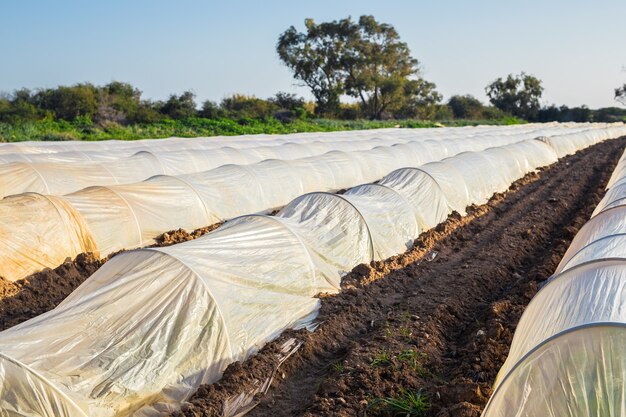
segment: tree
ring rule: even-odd
[[[614,98],[617,101],[624,105],[626,105],[626,83],[620,87],[615,89]]]
[[[540,106],[539,100],[543,92],[543,88],[539,79],[523,72],[516,76],[509,74],[506,79],[498,78],[486,87],[486,92],[492,104],[503,111],[527,120],[535,120],[537,116]]]
[[[562,121],[562,107],[560,108],[553,104],[552,105],[543,107],[538,111],[537,116],[537,121],[540,122]]]
[[[448,101],[448,106],[451,108],[454,118],[463,119],[479,119],[483,117],[483,112],[484,106],[480,101],[471,95],[453,95]]]
[[[164,115],[160,112],[160,108],[162,108],[163,104],[162,102],[154,102],[150,100],[142,100],[136,110],[133,114],[129,115],[129,122],[136,123],[143,123],[147,124],[154,123],[163,119]]]
[[[347,94],[359,99],[364,110],[371,119],[379,119],[386,112],[400,109],[415,89],[415,85],[411,86],[411,82],[416,82],[410,78],[419,74],[419,62],[410,56],[410,50],[405,42],[401,42],[398,33],[392,25],[377,22],[374,16],[361,16],[350,32],[352,34],[349,46],[343,60],[347,76],[345,84]]]
[[[276,106],[278,110],[274,113],[274,117],[280,121],[285,122],[290,122],[297,118],[302,118],[307,116],[307,112],[305,108],[306,103],[303,97],[299,97],[295,94],[283,92],[278,92],[275,96],[268,99],[268,101]]]
[[[34,98],[35,103],[41,108],[51,112],[56,118],[65,120],[72,121],[78,117],[84,117],[91,118],[97,113],[97,101],[98,91],[96,87],[88,83],[83,84],[78,84],[69,87],[61,86],[55,89],[47,89],[38,91]]]
[[[349,18],[317,25],[310,19],[305,20],[307,33],[300,33],[292,26],[279,37],[277,49],[280,58],[294,73],[294,77],[304,82],[311,90],[316,100],[316,114],[337,114],[339,107],[341,94],[346,94],[359,100],[362,112],[372,119],[378,119],[405,112],[421,100],[428,102],[434,98],[441,99],[438,94],[420,95],[423,86],[430,90],[434,89],[434,84],[428,83],[420,78],[418,61],[412,58],[407,44],[401,41],[398,33],[392,25],[378,22],[373,16],[363,15],[356,23]]]
[[[196,114],[196,104],[194,100],[195,94],[190,91],[186,91],[179,96],[174,95],[170,95],[169,99],[164,103],[160,109],[161,113],[173,119],[183,119],[191,117]]]
[[[203,101],[202,107],[198,114],[201,117],[211,119],[215,119],[223,117],[223,110],[214,102],[210,100]]]
[[[101,124],[106,124],[106,122],[125,123],[129,120],[134,119],[141,105],[141,91],[135,88],[131,84],[114,81],[98,89],[97,108],[94,120]]]
[[[275,96],[268,99],[268,101],[274,104],[283,110],[296,111],[304,108],[305,104],[304,98],[296,96],[296,94],[284,92],[277,92]]]
[[[238,94],[234,95],[223,99],[221,106],[226,112],[229,117],[236,118],[267,118],[272,116],[278,110],[278,106],[268,101],[253,96],[249,96]]]
[[[343,62],[346,46],[350,39],[353,28],[350,18],[317,25],[312,19],[305,19],[306,33],[299,33],[293,25],[280,35],[276,48],[279,56],[283,63],[293,71],[294,78],[299,80],[311,90],[316,102],[315,112],[319,115],[336,114],[339,108],[340,97],[344,90],[344,84]]]
[[[394,113],[397,118],[415,118],[425,120],[433,119],[438,110],[438,103],[440,103],[442,97],[435,89],[437,85],[420,78],[416,80],[410,80],[403,86],[403,99],[400,105]]]
[[[0,98],[0,121],[12,122],[13,123],[23,121],[30,121],[39,119],[42,115],[35,103],[33,95],[29,89],[24,88],[15,91],[11,94]]]

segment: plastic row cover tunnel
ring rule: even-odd
[[[425,134],[422,129],[398,131],[397,135],[376,135],[376,130],[369,133],[356,132],[362,137],[349,140],[343,140],[326,134],[304,141],[293,137],[294,142],[274,142],[267,139],[258,142],[264,146],[236,148],[224,140],[222,147],[203,148],[206,141],[198,140],[199,149],[172,149],[156,146],[129,156],[104,162],[70,162],[63,160],[38,162],[19,161],[0,165],[0,197],[27,192],[36,192],[44,194],[60,195],[76,191],[89,186],[124,184],[137,182],[155,175],[178,175],[203,171],[226,164],[248,164],[267,159],[277,159],[288,160],[321,154],[334,150],[351,151],[369,149],[378,146],[418,142],[435,148],[442,140],[464,142],[462,150],[481,150],[488,146],[497,146],[542,135],[560,134],[565,131],[574,135],[589,130],[589,126],[563,127],[539,127],[532,125],[523,129],[519,128],[511,131],[480,131],[461,137],[462,130],[452,130],[448,136],[435,129],[430,130],[430,135]],[[593,132],[601,128],[594,125]]]
[[[449,148],[442,142],[439,146],[411,143],[350,153],[335,151],[319,156],[288,161],[268,160],[250,165],[227,165],[201,173],[181,176],[157,176],[141,183],[103,187],[90,187],[67,196],[50,198],[39,194],[24,194],[6,198],[0,202],[0,276],[14,281],[45,267],[55,267],[68,257],[89,251],[105,256],[121,249],[145,246],[161,233],[178,228],[192,230],[249,213],[268,212],[285,205],[292,199],[304,193],[315,191],[335,191],[361,183],[376,180],[400,166],[415,165],[445,157],[448,151],[454,152],[459,145],[454,140]]]
[[[251,215],[237,218],[199,239],[164,248],[138,250],[121,253],[110,260],[54,310],[0,333],[0,408],[14,414],[26,416],[140,416],[163,415],[175,409],[199,384],[216,381],[227,364],[236,360],[243,360],[285,329],[310,322],[318,308],[317,293],[338,291],[342,275],[358,264],[384,258],[407,249],[422,230],[419,225],[423,219],[433,219],[448,212],[446,188],[437,183],[436,176],[419,169],[400,176],[396,172],[377,184],[357,186],[340,195],[312,193],[296,198],[275,216]],[[515,148],[526,158],[517,157],[507,162],[535,160],[536,148],[532,145]],[[493,166],[478,164],[473,173],[487,178],[492,175]],[[465,168],[476,159],[460,155],[447,160],[451,165],[455,159]],[[411,178],[420,186],[410,187]]]
[[[129,156],[141,150],[166,151],[185,149],[210,149],[218,147],[229,146],[238,149],[268,145],[278,145],[288,142],[309,142],[317,140],[359,140],[372,137],[401,137],[417,135],[430,138],[473,135],[493,131],[504,135],[529,129],[552,130],[577,128],[603,128],[602,124],[568,124],[549,123],[545,124],[506,126],[484,126],[453,128],[421,129],[379,129],[363,131],[349,131],[326,133],[317,132],[281,135],[265,135],[223,136],[186,138],[148,139],[129,141],[116,140],[94,141],[31,141],[8,143],[0,143],[0,163],[20,161],[33,162],[46,162],[59,160],[63,162],[105,160],[115,157]]]
[[[503,139],[480,137],[464,140],[457,139],[406,143],[353,152],[333,151],[320,156],[285,161],[269,160],[249,165],[227,165],[200,173],[177,176],[156,176],[146,181],[125,185],[91,187],[56,199],[64,202],[62,208],[48,204],[45,196],[33,194],[13,196],[0,201],[0,276],[10,280],[20,279],[45,267],[55,267],[67,258],[76,256],[88,247],[102,256],[124,249],[140,247],[152,243],[154,238],[167,231],[180,228],[192,230],[246,214],[268,212],[283,206],[297,196],[314,191],[335,191],[359,184],[378,180],[395,169],[437,161],[459,152],[488,146],[494,142],[507,142],[518,137],[511,135]],[[503,156],[511,156],[508,147],[491,149],[481,157],[474,152],[467,152],[458,160],[426,165],[423,169],[437,177],[443,188],[461,189],[462,199],[449,192],[452,208],[462,213],[466,205],[479,201],[469,200],[466,183],[476,169],[488,159],[501,187],[510,183],[510,167],[515,166],[515,174],[519,174],[519,162],[509,166]],[[540,142],[531,140],[507,146],[533,148],[532,158],[545,158],[532,166],[547,165],[555,160],[549,146]],[[480,186],[484,196],[490,195],[483,180]],[[529,153],[516,151],[517,155]]]
[[[602,129],[589,129],[577,131],[567,132],[561,135],[553,135],[542,138],[554,148],[559,158],[573,154],[577,151],[610,138],[616,138],[626,134],[626,130],[622,124],[616,124],[612,125],[607,125]]]
[[[626,339],[626,210],[624,196],[622,167],[626,156],[622,157],[613,176],[613,183],[596,209],[592,217],[578,232],[552,277],[531,301],[518,324],[508,357],[497,378],[493,395],[484,412],[484,417],[503,416],[556,416],[585,417],[626,415],[626,360],[624,354]]]
[[[45,194],[60,195],[76,191],[89,186],[124,184],[138,182],[155,175],[179,175],[205,171],[226,164],[248,164],[271,158],[289,160],[322,154],[334,150],[345,150],[349,151],[372,148],[377,146],[394,144],[396,142],[379,139],[372,139],[355,142],[325,142],[313,141],[309,143],[287,143],[282,145],[240,149],[225,147],[208,150],[199,149],[158,152],[154,151],[142,151],[132,156],[105,162],[77,163],[53,162],[37,163],[17,162],[0,165],[0,197],[27,192],[34,192]]]

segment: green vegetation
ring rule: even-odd
[[[412,57],[407,44],[401,41],[398,33],[392,25],[378,22],[373,16],[364,15],[356,22],[349,18],[316,24],[313,19],[305,19],[306,32],[299,32],[293,25],[280,35],[277,46],[277,53],[285,65],[293,71],[293,77],[309,87],[316,101],[315,112],[317,116],[340,117],[342,113],[340,97],[346,95],[356,99],[358,104],[352,106],[352,112],[370,119],[408,118],[433,119],[442,96],[435,90],[436,85],[421,78],[419,61]]]
[[[219,104],[206,100],[198,109],[193,92],[186,91],[179,95],[172,94],[166,101],[152,101],[142,99],[142,92],[129,84],[115,81],[103,86],[97,86],[87,83],[33,91],[22,89],[0,97],[0,141],[49,140],[96,140],[115,139],[128,140],[176,136],[191,137],[225,135],[263,134],[277,134],[399,127],[410,128],[486,124],[515,124],[523,121],[502,114],[482,120],[473,117],[469,120],[455,119],[451,112],[439,111],[432,120],[403,119],[399,120],[364,120],[358,105],[340,103],[341,118],[316,118],[315,105],[293,94],[281,92],[270,98],[265,99],[237,94],[225,98]],[[485,113],[479,116],[491,116]]]
[[[544,89],[540,80],[534,76],[526,74],[523,72],[519,75],[509,74],[506,79],[498,78],[486,87],[485,91],[490,100],[493,105],[502,111],[527,120],[536,120],[540,107],[540,99]]]
[[[391,357],[390,353],[384,350],[379,350],[381,351],[377,352],[372,360],[371,365],[373,367],[377,367],[390,364],[391,362]]]
[[[337,373],[343,373],[344,371],[344,366],[342,362],[338,361],[337,362],[333,362],[331,365],[332,369]]]
[[[427,397],[421,391],[413,392],[408,390],[402,389],[397,396],[382,398],[376,398],[372,400],[368,408],[370,412],[372,411],[378,415],[388,415],[400,417],[424,417],[430,408],[430,404]]]
[[[397,357],[400,362],[408,362],[411,367],[415,367],[417,364],[418,357],[418,353],[416,350],[412,349],[407,349],[400,352]]]
[[[517,124],[523,122],[514,118],[495,120],[452,120],[439,122],[408,120],[386,121],[351,120],[311,119],[296,120],[291,122],[282,122],[275,118],[261,119],[242,119],[236,120],[224,118],[210,119],[193,117],[188,119],[178,120],[166,119],[151,123],[133,124],[125,126],[116,124],[108,125],[104,127],[89,121],[89,119],[81,118],[72,122],[46,119],[35,121],[12,123],[0,122],[0,142],[10,142],[32,140],[104,140],[109,139],[132,140],[147,138],[161,138],[174,136],[183,137],[196,137],[226,135],[265,134],[281,134],[301,132],[324,132],[361,129],[390,128],[396,127],[407,128],[417,128],[447,126],[463,126],[483,124]]]

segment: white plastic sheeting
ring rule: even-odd
[[[69,257],[75,257],[85,245],[92,248],[94,253],[104,256],[122,249],[136,248],[152,243],[154,238],[166,231],[181,228],[192,230],[246,214],[268,212],[281,207],[297,196],[314,191],[335,191],[363,183],[375,181],[401,167],[416,167],[427,162],[441,159],[459,152],[484,148],[496,144],[506,144],[520,136],[479,135],[469,139],[445,139],[403,143],[352,152],[333,151],[317,156],[285,161],[272,159],[248,165],[225,165],[205,172],[175,176],[158,175],[142,182],[131,184],[91,187],[62,197],[68,213],[60,213],[58,206],[49,206],[48,213],[43,213],[39,203],[29,207],[27,202],[39,198],[33,194],[23,198],[24,202],[17,206],[18,195],[1,210],[12,211],[11,215],[0,219],[0,230],[6,230],[7,241],[0,239],[0,276],[12,280],[20,279],[44,267],[55,267]],[[452,209],[464,213],[466,205],[484,202],[495,189],[506,189],[510,182],[537,166],[547,165],[557,160],[549,145],[532,139],[489,150],[483,153],[465,152],[458,156],[422,166],[421,170],[437,180],[437,188],[443,190]],[[422,229],[432,227],[448,215],[448,206],[442,202],[437,212],[423,211],[418,223]],[[289,147],[289,157],[313,147],[319,151],[319,142],[306,145],[285,145],[252,149],[259,156],[268,156],[266,151]],[[417,195],[433,199],[432,192],[426,197],[424,185],[412,175],[403,179],[407,187],[420,188]],[[77,244],[59,233],[73,234],[74,229],[88,230],[84,237],[89,243]],[[352,141],[339,143],[339,147],[368,146],[378,141],[372,140],[360,144]],[[487,164],[493,172],[489,177],[475,176]],[[43,248],[47,251],[45,257],[39,257]],[[473,178],[480,183],[469,183]],[[19,252],[12,248],[19,245]]]
[[[626,363],[623,350],[626,344],[626,207],[623,203],[624,161],[623,155],[609,183],[609,189],[589,220],[576,235],[553,276],[530,302],[518,324],[507,360],[500,371],[494,387],[494,393],[483,413],[483,417],[516,416],[556,416],[585,417],[626,415]]]
[[[437,180],[421,168],[402,174],[394,173],[377,185],[358,186],[342,195],[312,193],[296,198],[275,216],[253,215],[237,218],[199,239],[160,249],[142,249],[123,253],[110,260],[54,310],[0,333],[0,408],[23,416],[144,416],[161,415],[173,410],[200,384],[217,380],[227,363],[244,359],[284,329],[309,322],[318,308],[317,293],[338,290],[341,276],[359,263],[381,258],[408,247],[420,231],[418,219],[433,219],[436,215],[419,215],[430,209],[428,196],[444,189],[435,184],[423,188],[427,196],[419,196],[421,188],[408,186],[409,177],[423,183]],[[459,155],[446,161],[449,166],[456,159],[462,167],[484,178],[479,182],[467,182],[505,187],[498,181],[490,181],[494,166],[484,163],[489,157]],[[531,154],[538,148],[532,146],[519,146],[520,151],[527,150],[529,155],[501,152],[510,162],[536,160]],[[442,203],[436,198],[434,207]]]
[[[124,184],[138,182],[155,175],[179,175],[204,171],[226,164],[248,164],[271,158],[288,160],[317,155],[333,150],[349,150],[370,149],[386,142],[378,139],[334,143],[314,142],[304,144],[288,143],[278,146],[266,146],[254,148],[237,149],[230,147],[225,147],[208,150],[201,149],[166,151],[162,152],[152,151],[142,151],[128,157],[102,162],[69,163],[65,162],[14,162],[0,165],[0,197],[29,192],[57,195],[67,194],[89,186]]]
[[[553,135],[542,138],[554,148],[559,158],[564,156],[573,154],[577,151],[609,138],[615,138],[623,135],[624,126],[618,123],[613,125],[606,125],[601,129],[592,129],[582,130],[575,132],[568,132],[562,135]]]
[[[112,153],[127,157],[140,150],[162,150],[167,151],[183,149],[192,149],[221,147],[226,145],[236,148],[256,147],[266,145],[278,145],[288,142],[310,142],[314,140],[330,141],[362,139],[374,136],[382,138],[395,137],[413,137],[434,138],[446,136],[466,137],[491,132],[497,132],[502,135],[512,134],[533,128],[539,131],[553,131],[557,129],[582,129],[606,126],[599,124],[568,124],[549,123],[547,124],[504,126],[484,126],[453,128],[421,129],[382,129],[355,131],[341,131],[329,133],[316,132],[281,135],[269,135],[221,136],[186,138],[148,139],[129,141],[110,140],[100,141],[66,141],[62,142],[40,141],[0,143],[0,154],[2,162],[9,162],[26,160],[32,162],[31,157],[40,162],[48,161],[45,157],[56,158],[54,154],[67,153],[77,153],[69,158],[75,161],[97,160],[101,156],[107,158]],[[16,155],[27,155],[26,159]]]
[[[23,194],[19,196],[5,198],[0,205],[0,239],[2,251],[1,262],[3,271],[9,271],[11,275],[21,277],[53,265],[57,265],[67,257],[67,253],[77,254],[85,252],[97,252],[97,247],[91,233],[78,213],[66,200],[58,197],[35,194]],[[45,230],[46,239],[40,239],[42,229]]]
[[[612,188],[616,185],[623,183],[626,183],[626,159],[625,155],[622,155],[614,171],[613,171],[612,175],[607,184],[606,188],[607,190]]]
[[[92,187],[55,199],[64,203],[62,207],[47,204],[47,212],[42,209],[48,197],[32,193],[19,195],[0,201],[0,211],[6,214],[0,218],[0,228],[5,238],[0,240],[0,276],[13,280],[19,279],[44,267],[52,267],[84,251],[82,247],[90,247],[94,253],[104,256],[124,248],[134,248],[151,244],[156,236],[169,230],[180,228],[191,230],[250,213],[269,212],[286,204],[292,199],[302,194],[314,191],[335,191],[362,183],[377,180],[399,166],[418,165],[437,155],[428,148],[415,145],[401,145],[354,152],[332,151],[321,156],[298,159],[291,161],[267,160],[251,165],[227,165],[201,173],[178,176],[156,176],[146,181],[134,184]],[[84,244],[62,235],[74,236],[76,229],[83,230]],[[439,146],[440,154],[447,154],[447,148],[443,140]],[[43,250],[47,256],[40,256]]]
[[[169,408],[168,403],[182,400],[200,383],[212,381],[233,358],[244,358],[255,351],[257,344],[275,337],[281,329],[293,326],[299,318],[314,312],[318,301],[311,296],[329,286],[317,279],[307,254],[295,235],[273,218],[253,216],[237,220],[213,233],[210,238],[162,249],[139,250],[116,256],[54,310],[47,314],[3,332],[0,338],[0,409],[17,415],[38,416],[118,416],[159,414],[150,407],[134,414],[135,410],[158,400],[157,411],[166,412]],[[40,376],[33,385],[28,369],[33,369]],[[29,342],[23,339],[23,334],[29,334]],[[29,395],[13,397],[16,392]]]
[[[9,162],[0,165],[0,197],[26,192],[60,195],[76,191],[89,186],[123,184],[140,181],[155,175],[176,175],[204,171],[225,164],[248,164],[271,158],[287,160],[317,155],[333,150],[351,151],[369,149],[379,145],[390,146],[420,143],[427,153],[431,151],[439,154],[438,145],[443,139],[451,144],[446,155],[439,155],[435,160],[464,151],[477,151],[489,146],[496,146],[541,136],[561,135],[565,132],[564,139],[554,143],[566,143],[569,149],[583,143],[589,143],[602,137],[603,131],[618,128],[602,125],[528,125],[494,128],[393,129],[277,136],[260,135],[250,138],[230,137],[158,140],[148,140],[133,142],[99,142],[10,144],[9,150],[34,148],[38,153],[1,153],[5,147],[0,146],[0,162]],[[389,157],[400,151],[399,147],[388,153]],[[460,147],[456,150],[452,147],[455,143]],[[569,143],[577,141],[574,146]]]

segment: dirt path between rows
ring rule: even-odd
[[[176,416],[221,416],[225,406],[234,416],[233,399],[243,393],[262,392],[237,398],[256,406],[248,416],[395,416],[399,406],[412,407],[415,416],[460,417],[478,417],[488,398],[493,381],[507,354],[512,335],[524,307],[536,292],[539,283],[549,277],[575,234],[588,218],[604,192],[604,187],[626,143],[626,137],[594,146],[515,183],[507,193],[495,195],[488,204],[472,208],[467,216],[452,215],[447,222],[419,237],[413,250],[387,261],[358,266],[343,280],[341,293],[334,296],[323,296],[317,331],[288,331],[246,362],[232,364],[218,383],[201,387]],[[281,348],[289,341],[299,349],[285,360],[280,356]]]

